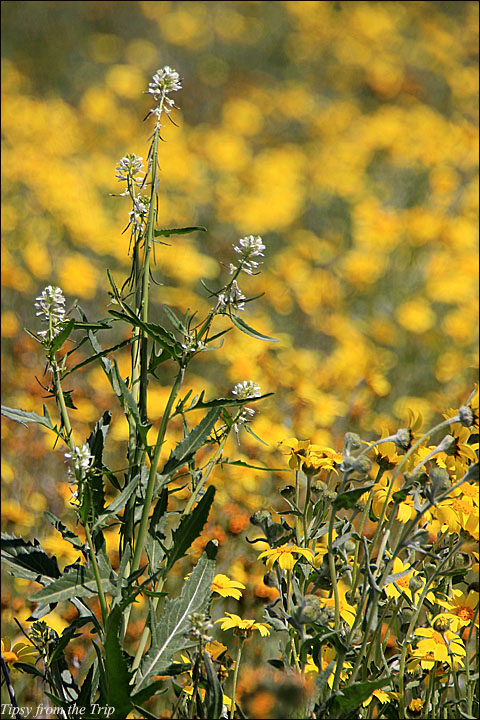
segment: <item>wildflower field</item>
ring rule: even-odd
[[[72,718],[475,718],[478,714],[479,548],[478,417],[478,2],[399,1],[20,2],[3,2],[2,123],[2,717]]]

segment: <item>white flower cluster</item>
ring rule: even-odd
[[[160,119],[162,110],[169,113],[174,105],[174,100],[168,97],[168,93],[182,89],[179,73],[168,66],[157,70],[148,86],[148,93],[152,95],[155,101],[159,105],[155,108],[151,110]]]
[[[228,306],[240,311],[244,310],[245,303],[243,301],[247,298],[240,289],[235,279],[232,283],[231,288],[227,292],[218,294],[218,306],[220,311],[224,309]]]
[[[247,399],[261,396],[260,386],[259,386],[250,380],[236,384],[232,391],[232,394],[237,396],[238,399]],[[255,410],[251,408],[245,407],[234,425],[234,431],[238,434],[240,427],[250,421],[255,414]]]
[[[62,325],[65,319],[65,298],[61,288],[49,285],[42,291],[41,295],[37,297],[34,305],[37,310],[36,316],[41,318],[42,321],[51,324],[52,337],[58,335],[62,328]],[[37,332],[37,334],[43,341],[49,335],[50,329]]]
[[[148,212],[149,198],[140,196],[133,199],[133,210],[129,214],[129,224],[132,223],[136,226],[140,226],[146,219]]]
[[[81,471],[83,477],[88,469],[89,469],[93,460],[93,457],[90,452],[90,448],[88,444],[84,443],[81,448],[76,445],[72,453],[65,453],[66,460],[72,460],[75,471]]]
[[[240,265],[236,266],[230,263],[230,271],[232,275],[238,268],[238,267],[247,274],[251,275],[256,272],[261,262],[250,259],[256,257],[264,257],[264,251],[266,248],[261,237],[250,235],[240,239],[237,245],[233,245],[234,251],[241,256]]]
[[[185,339],[185,342],[181,344],[182,348],[187,352],[191,353],[198,352],[202,350],[206,347],[204,342],[198,340],[194,337],[188,335]]]
[[[127,181],[130,179],[137,184],[141,184],[143,181],[143,177],[137,178],[136,175],[143,172],[143,158],[134,154],[128,154],[121,158],[117,167],[116,168],[116,178],[120,181]]]
[[[245,399],[257,397],[261,396],[260,386],[259,386],[250,380],[248,381],[244,381],[235,385],[234,389],[232,390],[232,394],[237,396],[240,399]]]

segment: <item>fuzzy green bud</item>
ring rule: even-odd
[[[319,497],[323,495],[328,488],[327,484],[323,481],[318,478],[314,478],[311,483],[310,487],[312,494]]]
[[[437,447],[438,452],[444,452],[448,455],[455,455],[457,447],[457,441],[454,436],[450,435],[446,435]]]
[[[324,493],[325,500],[328,502],[332,502],[336,499],[337,495],[338,494],[334,491],[328,490]]]
[[[470,406],[462,406],[459,410],[459,416],[461,424],[466,427],[471,427],[475,422],[475,414]]]
[[[446,469],[435,466],[430,469],[429,473],[429,477],[433,485],[434,485],[438,492],[444,491],[450,488],[452,484],[450,477]]]
[[[402,609],[402,618],[404,622],[410,622],[415,612],[413,609],[406,607]]]
[[[346,432],[344,439],[344,444],[343,453],[347,456],[351,454],[351,452],[361,448],[362,446],[362,441],[359,435],[355,433],[351,432]]]
[[[419,590],[423,587],[424,583],[418,576],[413,575],[410,579],[409,584],[409,589],[410,589],[412,593],[414,593]]]
[[[401,450],[406,452],[410,448],[412,439],[412,433],[410,428],[400,428],[397,432],[393,439],[394,442],[397,448]]]
[[[441,633],[445,632],[449,629],[450,625],[450,621],[448,618],[444,618],[438,617],[435,622],[433,626],[436,631]]]
[[[459,554],[455,555],[454,562],[455,567],[459,569],[467,567],[470,563],[469,556],[463,553],[457,553]]]
[[[287,485],[280,490],[280,494],[285,498],[288,499],[292,498],[295,494],[295,487],[291,485]]]
[[[344,548],[346,553],[349,554],[354,553],[354,552],[356,548],[356,542],[350,539],[345,542]]]
[[[252,514],[250,518],[250,523],[256,526],[261,526],[266,523],[268,524],[271,520],[271,513],[265,510],[260,510]]]
[[[303,624],[313,623],[317,621],[322,611],[322,604],[321,600],[318,596],[311,594],[305,596],[298,613],[298,621]]]

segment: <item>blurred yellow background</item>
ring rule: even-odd
[[[210,303],[199,279],[217,288],[233,255],[232,244],[246,234],[261,234],[267,247],[262,275],[241,280],[244,294],[266,293],[242,316],[252,326],[279,339],[277,344],[259,342],[235,331],[227,335],[222,349],[196,359],[187,387],[225,396],[237,382],[250,379],[275,395],[260,406],[252,427],[268,448],[243,433],[240,447],[232,441],[227,454],[278,468],[283,462],[275,443],[290,435],[341,449],[344,432],[354,430],[368,440],[406,423],[407,408],[424,413],[427,423],[467,398],[477,374],[478,69],[478,2],[288,2],[3,2],[3,123],[2,278],[3,404],[42,412],[43,351],[22,329],[37,330],[33,300],[47,284],[61,285],[70,307],[76,299],[92,320],[108,316],[107,266],[121,284],[129,272],[126,199],[109,196],[124,190],[115,179],[115,165],[128,151],[146,157],[152,121],[141,122],[152,104],[145,92],[155,69],[169,64],[183,77],[183,90],[174,97],[180,109],[171,115],[179,127],[167,123],[160,151],[159,226],[206,225],[209,233],[180,237],[157,249],[151,318],[162,321],[161,303],[206,311]],[[62,447],[52,452],[52,436],[3,421],[3,530],[45,539],[45,546],[66,562],[72,560],[72,550],[47,527],[42,514],[46,507],[72,522]],[[250,588],[243,601],[250,605],[268,600],[256,551],[242,542],[250,511],[268,506],[281,476],[232,468],[216,471],[218,513],[206,532],[221,539],[220,563]],[[76,434],[83,441],[102,411],[115,403],[100,368],[89,367],[68,379],[77,409],[71,413]],[[160,418],[174,369],[164,364],[159,383],[152,380],[149,411],[154,423]],[[111,467],[122,467],[128,428],[117,410],[110,438]],[[24,585],[19,583],[4,596],[5,620],[30,615]],[[130,358],[126,351],[119,366],[127,376]]]

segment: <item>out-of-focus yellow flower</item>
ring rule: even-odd
[[[244,584],[240,582],[232,580],[223,574],[217,574],[214,579],[211,588],[215,592],[223,597],[233,597],[237,600],[240,600],[242,593],[241,591],[247,587]]]
[[[432,328],[436,320],[436,316],[430,305],[425,299],[420,297],[416,299],[408,301],[400,306],[397,311],[397,318],[400,324],[407,330],[416,334],[421,334]]]
[[[341,581],[338,584],[339,606],[340,616],[351,628],[354,623],[356,615],[356,608],[348,603],[346,599],[346,594],[349,589],[347,585]],[[335,599],[333,596],[330,598],[322,598],[322,605],[326,607],[335,608]]]
[[[215,624],[222,623],[221,628],[224,631],[232,629],[240,636],[246,637],[256,630],[264,637],[269,635],[271,626],[267,623],[258,622],[248,619],[241,619],[238,615],[226,612],[226,616],[215,621]]]
[[[285,569],[291,571],[298,559],[293,557],[296,554],[303,556],[311,563],[313,563],[314,557],[313,552],[307,548],[302,548],[296,545],[283,544],[284,545],[264,551],[257,557],[260,559],[267,558],[266,565],[267,569],[271,570],[274,564],[277,560],[281,569]]]
[[[34,664],[37,656],[38,656],[38,651],[30,644],[23,642],[18,642],[12,647],[10,637],[5,637],[1,639],[1,652],[6,664],[11,667],[14,667],[17,662],[32,664]]]
[[[321,670],[323,673],[331,662],[336,659],[336,652],[334,648],[327,644],[322,645],[321,660]],[[307,662],[304,669],[305,674],[318,674],[319,670],[311,655],[307,655]],[[352,665],[346,660],[343,665],[345,669],[341,671],[341,680],[345,680],[348,678],[348,674],[347,670],[351,669]],[[334,666],[331,673],[328,678],[327,682],[330,688],[333,686],[335,671],[335,666]]]

